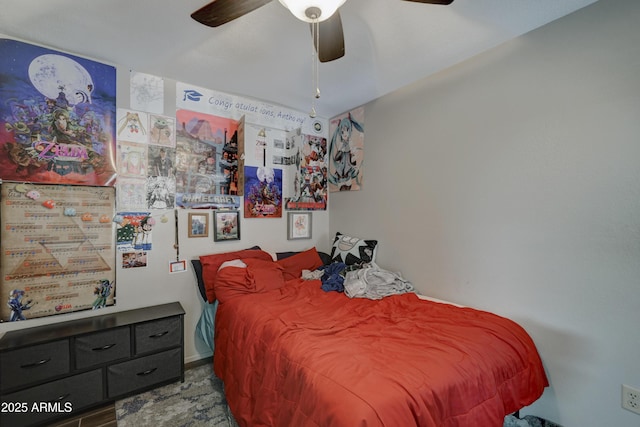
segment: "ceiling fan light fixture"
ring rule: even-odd
[[[281,4],[287,8],[295,17],[305,22],[311,23],[314,22],[321,22],[331,17],[346,0],[279,0]]]

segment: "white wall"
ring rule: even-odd
[[[213,217],[210,215],[209,238],[189,238],[187,226],[189,210],[178,209],[179,253],[180,259],[187,260],[188,272],[169,274],[169,263],[176,260],[175,239],[175,210],[150,211],[156,222],[152,234],[152,249],[148,254],[148,266],[144,268],[121,269],[121,254],[117,254],[116,289],[116,305],[95,311],[86,311],[33,319],[22,322],[0,324],[0,336],[9,331],[142,307],[176,301],[180,302],[185,310],[185,361],[190,362],[211,356],[211,352],[197,336],[195,329],[204,304],[199,294],[190,260],[197,259],[200,255],[244,249],[256,245],[269,252],[305,250],[313,246],[326,251],[332,242],[328,235],[329,217],[328,211],[312,211],[312,239],[287,240],[287,211],[283,212],[282,218],[245,218],[241,213],[241,241],[213,242]],[[125,66],[117,65],[117,107],[129,109],[129,69]],[[175,82],[165,79],[165,115],[175,115],[176,107]],[[135,70],[152,73],[152,70]],[[168,221],[162,222],[164,216]]]
[[[640,111],[640,3],[636,0],[601,0],[595,4],[439,74],[365,105],[365,174],[362,192],[331,194],[330,235],[337,231],[380,240],[378,259],[380,266],[401,272],[423,293],[502,314],[521,323],[533,337],[543,358],[551,384],[544,396],[524,413],[534,413],[566,426],[640,426],[640,417],[621,408],[621,383],[640,386],[640,334]]]

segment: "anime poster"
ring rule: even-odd
[[[300,134],[293,138],[302,141],[295,145],[298,149],[296,157],[295,174],[293,178],[294,189],[292,197],[286,199],[286,209],[291,210],[327,210],[328,190],[326,157],[327,151],[327,141],[325,137]]]
[[[245,166],[244,218],[282,217],[282,171],[279,169],[264,167]]]
[[[117,205],[119,209],[136,211],[139,210],[146,210],[148,205],[147,203],[146,180],[124,177],[118,177],[117,186]]]
[[[0,110],[0,179],[41,183],[75,184],[104,186],[115,185],[115,173],[116,73],[115,67],[41,47],[9,39],[0,38]]]
[[[151,176],[147,178],[146,185],[146,195],[147,205],[149,209],[173,209],[175,205],[175,195],[176,191],[175,184],[175,178],[163,176]]]
[[[328,181],[330,192],[343,191],[353,191],[358,190],[362,187],[364,150],[364,107],[360,107],[330,120],[330,136]]]
[[[175,169],[176,205],[185,208],[217,208],[222,198],[225,205],[229,203],[239,206],[239,195],[243,194],[239,186],[238,152],[242,153],[242,142],[238,136],[239,122],[234,120],[186,110],[177,110],[176,117],[179,130],[176,135],[176,156]]]
[[[113,222],[115,211],[115,188],[82,186],[18,183],[5,183],[0,186],[0,274],[2,278],[0,293],[6,300],[0,306],[0,322],[22,320],[88,309],[96,309],[115,304],[115,226]]]
[[[148,177],[146,181],[147,203],[149,209],[173,209],[175,205],[176,184],[175,173],[175,149],[161,146],[149,145],[148,150],[149,156],[148,163],[149,167],[148,172]]]
[[[148,125],[148,117],[146,113],[138,111],[133,111],[121,108],[117,108],[117,139],[119,140],[140,143],[147,143],[148,139],[148,133],[147,129]]]
[[[146,144],[142,144],[124,141],[118,141],[117,162],[119,177],[128,177],[141,179],[146,178],[149,169],[148,162],[148,148]]]
[[[127,252],[148,251],[152,249],[152,229],[155,224],[155,220],[149,212],[120,212],[115,216],[114,221],[117,225],[116,234],[116,243],[118,251],[123,252]]]

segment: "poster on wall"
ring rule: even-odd
[[[238,136],[239,122],[234,120],[186,110],[179,110],[176,114],[177,125],[176,146],[175,178],[176,196],[175,202],[176,206],[187,208],[213,208],[218,207],[221,199],[239,206],[239,197],[242,193],[239,184],[238,152],[242,152],[242,141]]]
[[[119,140],[140,143],[147,143],[148,137],[147,129],[148,125],[148,115],[144,112],[128,110],[129,109],[117,108],[117,139]]]
[[[114,156],[115,152],[116,100],[116,71],[115,67],[64,53],[10,39],[0,38],[0,102],[0,179],[31,182],[107,186],[115,184]]]
[[[175,147],[176,143],[175,136],[176,138],[175,129],[175,118],[173,118],[166,116],[154,114],[149,114],[149,144],[152,144],[167,147]]]
[[[360,190],[363,178],[364,140],[364,107],[360,107],[330,120],[330,136],[328,180],[330,192]]]
[[[294,190],[292,196],[287,198],[285,205],[287,210],[326,210],[328,197],[327,168],[326,162],[327,146],[327,141],[325,137],[303,134],[298,131],[287,136],[287,145],[295,148],[297,155],[290,157],[295,160],[293,180]]]
[[[115,210],[115,187],[11,183],[4,182],[0,187],[0,274],[2,278],[0,293],[6,300],[0,306],[0,322],[17,321],[83,310],[96,309],[115,304],[115,227],[113,221]]]
[[[273,168],[265,167],[245,166],[244,218],[282,217],[282,170]]]
[[[117,223],[116,236],[117,248],[119,252],[123,252],[128,253],[138,251],[150,251],[152,248],[152,232],[155,221],[150,212],[119,212],[114,218],[114,223]]]
[[[130,102],[131,108],[157,114],[162,114],[164,109],[164,79],[158,76],[140,72],[130,71]]]

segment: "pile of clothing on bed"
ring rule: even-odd
[[[328,263],[313,271],[303,270],[302,278],[307,280],[320,279],[322,283],[322,289],[327,292],[331,291],[344,292],[348,297],[353,298],[381,299],[387,296],[400,294],[414,291],[413,285],[402,277],[400,273],[388,271],[379,267],[375,262],[375,257],[377,249],[377,241],[358,238],[342,234],[338,232],[335,237]]]
[[[323,291],[331,291],[344,292],[349,298],[359,298],[380,299],[388,296],[415,291],[413,285],[408,281],[402,278],[401,274],[385,270],[374,263],[368,263],[348,265],[342,262],[333,262],[314,271],[303,271],[302,279],[321,279]]]

